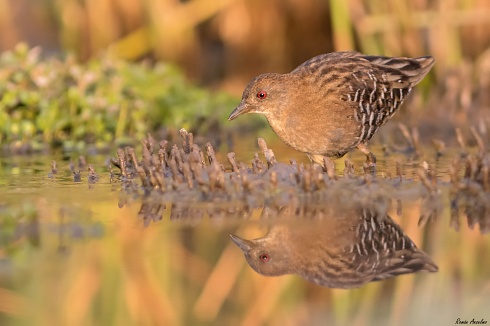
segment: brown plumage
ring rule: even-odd
[[[258,273],[268,276],[276,276],[286,274],[296,274],[316,284],[332,288],[352,288],[359,287],[369,282],[382,280],[399,275],[421,271],[436,272],[438,268],[428,255],[420,250],[416,246],[393,220],[387,215],[381,215],[373,211],[363,209],[334,212],[325,215],[319,220],[302,220],[294,224],[280,224],[272,226],[266,236],[252,240],[246,240],[231,234],[232,239],[242,250],[249,265]]]
[[[356,146],[368,156],[368,161],[374,163],[375,159],[368,149],[366,144],[383,124],[394,115],[410,92],[413,86],[420,82],[433,66],[435,61],[433,57],[428,56],[416,58],[396,58],[364,55],[356,52],[335,52],[317,56],[305,62],[288,74],[269,73],[260,75],[252,79],[243,92],[241,103],[229,116],[229,121],[245,113],[257,113],[265,115],[272,128],[283,141],[298,151],[304,152],[314,161],[323,165],[323,157],[340,158]]]

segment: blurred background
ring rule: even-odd
[[[184,127],[196,134],[204,135],[249,123],[248,130],[265,127],[264,119],[252,116],[229,123],[224,123],[251,77],[267,72],[287,73],[314,55],[333,51],[354,50],[377,55],[416,57],[431,54],[437,59],[434,69],[414,91],[394,120],[417,125],[424,138],[446,139],[454,134],[454,127],[461,128],[468,135],[466,125],[490,120],[490,91],[490,0],[484,0],[330,0],[270,0],[266,2],[251,0],[0,0],[0,51],[16,49],[14,54],[4,55],[0,65],[4,69],[0,90],[4,92],[0,106],[5,106],[9,116],[0,117],[0,138],[11,143],[19,141],[21,150],[42,147],[43,143],[67,144],[67,140],[87,144],[115,141],[123,144],[132,138],[140,140],[149,132],[158,132],[159,138],[177,134],[178,128]],[[68,115],[57,107],[66,107],[67,103],[75,109]],[[45,58],[54,56],[63,60],[54,63]],[[29,46],[22,48],[17,45],[23,41]],[[395,126],[392,122],[380,134]],[[70,89],[66,91],[67,79],[71,80]],[[33,116],[40,118],[33,124]],[[202,92],[202,87],[212,92]],[[78,119],[77,114],[88,119]]]
[[[420,229],[416,223],[422,212],[420,201],[408,200],[401,216],[390,210],[416,244],[431,255],[440,267],[439,273],[404,276],[351,291],[322,289],[294,276],[265,278],[252,271],[228,236],[236,231],[248,238],[262,236],[267,230],[261,225],[241,226],[221,220],[191,221],[190,225],[171,220],[171,204],[162,214],[162,220],[143,228],[138,204],[123,205],[124,193],[119,193],[120,182],[110,183],[107,155],[95,157],[79,143],[110,143],[107,152],[114,156],[113,145],[134,144],[152,131],[158,140],[168,137],[172,127],[179,143],[178,129],[184,127],[196,134],[196,143],[205,144],[209,134],[191,128],[207,123],[209,131],[225,125],[232,129],[236,147],[215,147],[221,154],[234,149],[238,160],[252,160],[257,134],[245,137],[237,125],[254,117],[227,124],[226,119],[251,77],[266,72],[287,72],[313,56],[331,51],[354,50],[376,55],[405,56],[433,55],[438,62],[430,74],[415,90],[394,121],[417,127],[425,154],[413,160],[402,152],[400,160],[407,166],[404,175],[416,179],[418,165],[425,159],[436,168],[438,180],[449,183],[448,165],[461,154],[459,147],[442,156],[434,154],[431,141],[436,138],[455,144],[455,126],[467,136],[473,124],[484,139],[489,139],[490,77],[490,0],[71,0],[0,0],[0,104],[0,144],[12,143],[10,151],[35,138],[40,143],[63,144],[63,155],[36,157],[0,155],[0,325],[191,325],[198,324],[287,325],[316,324],[361,325],[451,325],[457,320],[488,319],[490,291],[489,237],[465,226],[458,233],[449,227],[449,199],[438,221]],[[70,160],[73,149],[82,151],[102,177],[98,184],[87,186],[85,173],[81,183],[74,183]],[[286,148],[266,126],[268,142],[280,161],[307,159]],[[389,122],[373,141],[392,144],[393,129],[399,133],[396,122]],[[234,95],[222,100],[194,85]],[[53,160],[58,161],[60,174],[47,178]],[[183,76],[164,63],[174,64],[184,72]],[[354,162],[359,168],[364,158],[356,154]],[[385,167],[395,168],[393,155]],[[50,56],[63,57],[58,61],[44,60]]]
[[[331,1],[313,0],[270,0],[266,2],[257,0],[10,0],[0,0],[0,51],[11,49],[20,41],[26,41],[30,46],[41,45],[47,54],[71,51],[81,60],[86,60],[108,50],[117,57],[132,60],[146,58],[176,62],[192,80],[201,84],[230,91],[239,95],[245,83],[253,76],[265,72],[287,72],[310,57],[327,52],[342,50],[358,50],[369,54],[414,56],[430,54],[437,58],[436,70],[440,73],[465,61],[476,62],[490,46],[490,1],[486,0],[368,0]]]

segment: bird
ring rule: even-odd
[[[413,87],[421,81],[434,65],[435,60],[431,55],[414,58],[366,55],[358,52],[348,51],[329,53],[316,56],[308,60],[289,73],[284,74],[274,73],[267,73],[254,77],[245,88],[240,103],[231,113],[228,120],[232,120],[246,113],[257,113],[265,116],[274,132],[287,144],[296,150],[307,154],[310,160],[325,167],[325,158],[339,158],[356,147],[366,155],[367,164],[375,166],[376,158],[366,145],[379,128],[393,116],[410,93]]]
[[[257,272],[265,276],[277,276],[287,274],[296,274],[317,285],[332,288],[357,288],[369,283],[419,271],[438,272],[438,267],[426,253],[418,249],[414,243],[387,214],[381,214],[374,209],[358,208],[350,210],[328,214],[321,219],[311,220],[297,220],[274,224],[266,235],[260,238],[248,240],[232,234],[231,239],[242,251],[248,264]]]

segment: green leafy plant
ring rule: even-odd
[[[64,58],[42,58],[40,48],[29,49],[26,45],[20,44],[11,52],[3,52],[0,57],[0,142],[35,148],[52,145],[72,146],[76,144],[83,146],[87,144],[105,144],[124,139],[128,137],[142,139],[146,134],[167,126],[205,129],[213,121],[223,121],[238,100],[224,94],[214,94],[190,84],[176,67],[167,63],[131,63],[104,57],[94,59],[84,64],[78,63],[72,55]]]

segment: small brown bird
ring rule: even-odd
[[[241,103],[229,116],[229,121],[245,113],[257,113],[265,115],[270,125],[277,135],[287,144],[299,151],[306,153],[312,161],[324,166],[324,157],[340,158],[355,147],[366,154],[368,163],[375,164],[375,156],[368,150],[367,143],[384,123],[393,116],[410,92],[413,86],[420,82],[435,63],[434,57],[428,56],[413,58],[397,58],[365,55],[357,52],[334,52],[317,56],[303,63],[291,72],[286,74],[270,73],[260,75],[252,79],[243,92]]]
[[[295,224],[280,224],[272,226],[266,236],[252,240],[246,240],[231,234],[232,239],[242,250],[249,265],[260,274],[268,276],[277,276],[285,274],[296,274],[318,285],[333,288],[352,288],[359,287],[369,282],[382,280],[399,275],[421,271],[436,272],[438,268],[428,255],[422,251],[406,236],[402,230],[388,215],[382,216],[372,211],[362,209],[361,213],[331,214],[320,220],[302,220]]]

